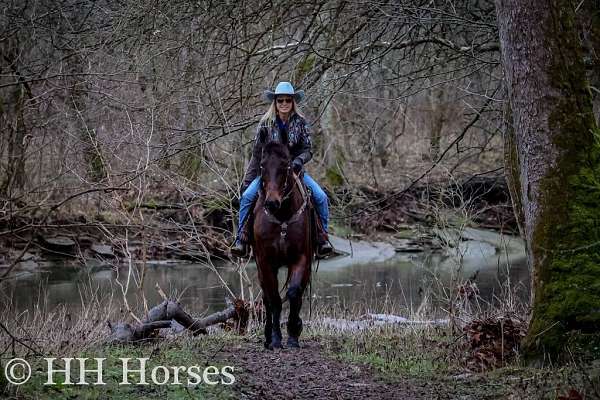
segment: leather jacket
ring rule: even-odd
[[[293,113],[289,119],[287,127],[288,144],[292,158],[292,160],[299,159],[303,165],[309,161],[312,157],[312,144],[309,125],[300,115]],[[281,142],[281,133],[278,125],[274,120],[266,124],[259,124],[254,141],[254,145],[251,159],[244,176],[242,188],[242,193],[258,175],[261,159],[263,146],[272,141]]]

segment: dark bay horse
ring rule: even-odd
[[[278,284],[278,271],[280,267],[287,267],[287,290],[286,294],[290,308],[287,326],[289,347],[299,347],[299,339],[302,329],[302,321],[299,314],[302,304],[302,297],[310,279],[312,259],[314,250],[311,238],[310,213],[308,207],[308,195],[299,178],[293,173],[290,152],[285,144],[270,142],[264,146],[260,165],[262,186],[254,211],[253,237],[253,249],[258,269],[258,275],[262,290],[266,313],[265,332],[265,348],[281,348],[282,336],[280,326],[280,317],[282,305]]]

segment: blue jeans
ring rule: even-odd
[[[328,219],[329,215],[328,206],[328,198],[326,194],[314,179],[304,172],[303,179],[304,184],[309,188],[312,193],[313,202],[322,224],[325,232],[328,232]],[[260,177],[256,177],[244,192],[240,200],[239,222],[238,227],[237,237],[236,241],[238,241],[244,224],[251,209],[252,205],[259,195],[260,183]]]

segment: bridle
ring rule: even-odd
[[[283,242],[287,234],[287,230],[288,226],[298,221],[300,217],[307,207],[308,201],[308,197],[306,192],[297,175],[293,175],[295,181],[287,191],[287,188],[290,174],[291,162],[286,171],[286,177],[283,190],[284,194],[282,198],[281,203],[288,199],[291,195],[295,184],[299,189],[303,199],[303,203],[290,218],[282,222],[270,213],[266,206],[263,206],[263,210],[270,222],[274,224],[280,225],[281,232],[280,233],[280,240]],[[262,165],[261,167],[261,182],[264,190],[264,180],[262,176]]]
[[[292,192],[293,188],[293,185],[288,191],[288,184],[290,173],[290,171],[292,167],[291,160],[286,170],[286,174],[284,184],[283,191],[284,195],[282,197],[281,203],[288,199]],[[261,185],[264,191],[265,180],[263,179],[262,172],[263,169],[261,165],[260,168],[260,173]]]

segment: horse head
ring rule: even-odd
[[[291,164],[291,156],[288,148],[286,144],[275,142],[270,142],[264,146],[260,164],[261,172],[261,177],[265,198],[265,206],[271,211],[275,211],[280,208],[287,191],[293,183]]]

